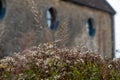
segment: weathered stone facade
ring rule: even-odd
[[[6,55],[10,55],[14,52],[18,52],[35,45],[37,45],[40,43],[48,42],[52,41],[61,40],[58,44],[61,46],[74,47],[79,45],[80,46],[85,46],[89,49],[93,50],[95,53],[100,54],[103,56],[112,57],[112,46],[113,48],[112,39],[112,26],[113,28],[112,21],[112,15],[107,12],[106,12],[92,8],[85,6],[81,5],[78,5],[71,3],[59,0],[6,0],[6,14],[4,19],[0,21],[0,47],[0,54],[1,56]],[[47,9],[51,7],[51,6],[55,8],[57,12],[57,20],[61,21],[60,22],[59,27],[57,30],[52,30],[48,28],[46,17],[46,13]],[[94,26],[96,30],[95,36],[93,37],[89,36],[86,25],[86,23],[89,18],[92,18],[94,21]]]

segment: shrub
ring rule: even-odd
[[[10,57],[5,57],[5,58],[0,60],[0,80],[120,80],[120,60],[114,59],[116,60],[104,59],[100,56],[92,53],[93,52],[87,51],[83,55],[80,50],[76,48],[77,49],[69,49],[65,48],[61,49],[57,48],[55,44],[51,43],[47,43],[45,44],[41,44],[37,47],[32,47],[34,48],[24,50],[23,52],[17,53]]]

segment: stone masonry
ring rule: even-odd
[[[74,3],[67,2],[60,0],[6,0],[6,14],[4,18],[0,22],[0,56],[10,55],[14,52],[18,52],[31,47],[40,44],[38,43],[52,42],[61,40],[57,43],[59,47],[60,46],[74,47],[79,46],[83,47],[84,46],[93,51],[97,54],[101,54],[104,58],[106,56],[110,58],[112,57],[112,45],[113,47],[112,40],[112,15],[107,12],[88,7],[87,6],[72,4]],[[56,9],[57,13],[57,18],[60,22],[59,26],[57,30],[53,30],[49,29],[48,24],[47,26],[46,13],[47,9],[51,7],[53,7]],[[89,36],[86,25],[86,23],[89,18],[92,18],[94,21],[94,26],[96,30],[95,36],[93,37]]]

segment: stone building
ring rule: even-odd
[[[18,52],[31,47],[32,46],[40,44],[38,43],[53,42],[57,42],[58,47],[63,46],[71,47],[80,46],[85,46],[89,49],[93,51],[97,54],[101,54],[103,57],[106,56],[110,58],[114,57],[114,18],[115,12],[111,6],[105,1],[107,0],[0,0],[0,56],[10,55],[14,52]]]

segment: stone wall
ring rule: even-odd
[[[61,41],[57,43],[60,46],[66,46],[70,47],[79,46],[84,46],[93,51],[104,56],[111,57],[112,53],[112,49],[111,24],[111,15],[105,12],[83,6],[81,6],[71,3],[58,0],[6,0],[7,3],[6,8],[7,10],[6,15],[4,19],[0,21],[0,31],[1,35],[0,42],[0,54],[1,56],[6,55],[10,55],[14,52],[18,52],[31,47],[32,46],[37,45],[40,43],[55,41]],[[57,18],[60,22],[59,28],[56,30],[51,30],[47,27],[46,14],[47,9],[51,7],[51,6],[55,8],[57,11],[58,16]],[[88,18],[92,18],[94,20],[95,30],[96,28],[96,33],[94,37],[90,37],[87,30],[86,25]]]

